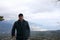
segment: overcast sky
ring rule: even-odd
[[[41,25],[42,24],[42,25],[45,25],[43,27],[40,27],[45,29],[60,29],[60,27],[56,27],[59,26],[60,23],[60,2],[58,0],[0,0],[0,15],[5,17],[4,17],[6,20],[17,19],[18,18],[17,16],[18,16],[19,13],[23,13],[24,14],[24,18],[29,21]],[[44,27],[45,26],[45,27]],[[48,27],[47,27],[48,26]]]

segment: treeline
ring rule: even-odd
[[[0,16],[0,21],[3,21],[4,19],[4,17],[2,16]]]

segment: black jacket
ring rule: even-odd
[[[15,29],[17,31],[16,36],[17,38],[26,37],[26,38],[29,37],[30,33],[30,30],[28,22],[24,20],[22,22],[19,20],[15,22],[12,29],[12,35],[11,33],[12,37],[15,36]]]

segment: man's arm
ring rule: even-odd
[[[29,31],[30,33],[30,27],[28,21],[27,23],[27,28]]]
[[[11,34],[13,38],[15,36],[15,34],[16,22],[15,22],[12,28],[12,31]]]
[[[27,24],[27,29],[29,33],[30,36],[30,27],[28,21]]]
[[[30,36],[30,27],[28,21],[27,23],[27,33],[26,34],[28,39]]]

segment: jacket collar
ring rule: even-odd
[[[25,21],[23,18],[22,23],[24,21]],[[20,20],[17,21],[21,22]]]

